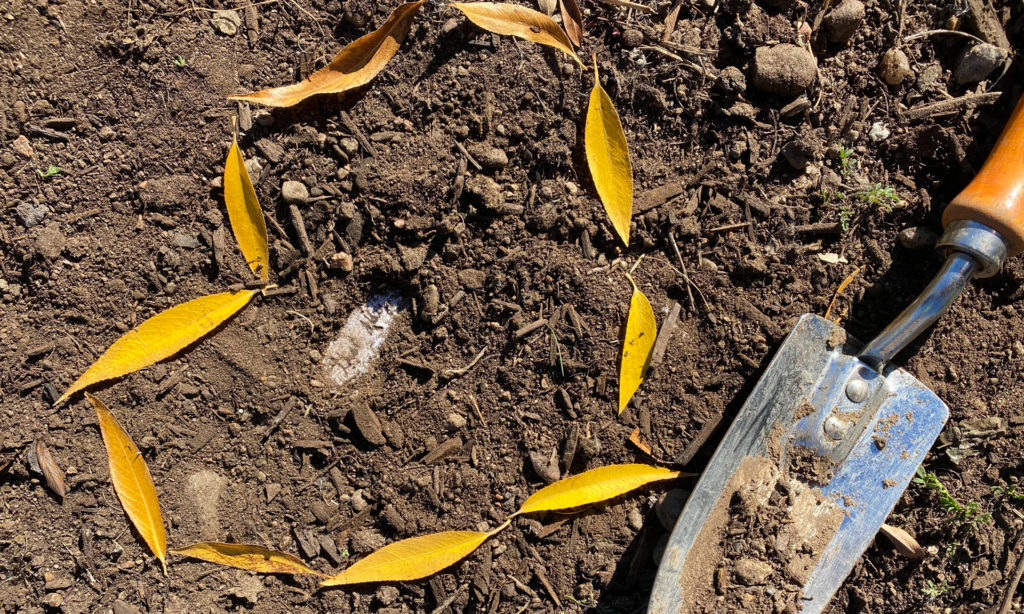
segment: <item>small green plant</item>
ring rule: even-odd
[[[944,579],[941,584],[937,584],[932,580],[928,579],[921,591],[930,601],[935,599],[949,591],[951,588]]]
[[[996,486],[990,487],[994,496],[1004,496],[1015,502],[1020,502],[1024,501],[1024,493],[1019,492],[1019,483],[1015,482],[1006,487]]]
[[[895,189],[891,186],[884,186],[880,183],[876,183],[873,187],[868,190],[857,193],[856,197],[863,202],[877,206],[887,212],[900,205],[900,200]]]
[[[62,172],[61,168],[53,165],[49,165],[45,172],[44,171],[37,169],[38,175],[43,179],[49,179],[56,176]]]
[[[181,55],[177,55],[173,60],[174,65],[182,69],[187,66],[187,62],[185,58]]]
[[[852,170],[856,163],[856,161],[853,155],[853,150],[844,146],[840,145],[838,150],[839,162],[840,166],[839,169],[841,176],[848,176]]]
[[[840,207],[839,213],[840,225],[843,232],[848,232],[850,228],[850,223],[854,213],[853,209],[848,206]]]
[[[938,494],[940,505],[950,516],[949,520],[960,526],[964,526],[970,531],[979,524],[990,521],[991,517],[990,513],[982,513],[978,501],[970,501],[964,505],[960,503],[941,482],[934,472],[925,472],[923,466],[919,466],[912,482]]]

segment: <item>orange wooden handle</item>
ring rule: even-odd
[[[958,220],[968,220],[982,223],[998,231],[1009,243],[1008,257],[1024,251],[1024,96],[1022,96],[989,156],[976,176],[948,206],[943,215],[943,225]]]

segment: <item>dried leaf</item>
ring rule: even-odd
[[[653,456],[651,446],[645,441],[640,433],[639,427],[635,427],[627,439],[640,450],[649,456]]]
[[[629,231],[633,205],[633,176],[628,147],[619,117],[609,96],[601,86],[595,60],[595,84],[590,96],[585,129],[585,148],[588,164],[595,187],[616,232],[628,247],[629,241]]]
[[[882,524],[879,531],[890,540],[901,555],[910,559],[921,559],[926,557],[926,552],[914,538],[904,530],[897,527],[886,524]]]
[[[660,467],[641,464],[622,464],[600,467],[562,480],[544,488],[529,497],[516,514],[523,514],[544,511],[571,509],[593,504],[617,497],[647,484],[690,475]]]
[[[80,376],[57,401],[58,405],[76,392],[96,383],[125,375],[172,356],[208,334],[246,305],[257,292],[253,289],[205,296],[171,308],[150,318],[114,342],[100,358]]]
[[[645,378],[650,361],[654,344],[657,336],[657,328],[654,314],[648,299],[634,284],[622,348],[619,375],[619,411],[620,415]]]
[[[35,443],[35,456],[40,469],[50,490],[63,499],[66,493],[66,487],[64,475],[58,464],[53,456],[40,438]]]
[[[225,203],[232,229],[241,251],[253,272],[263,280],[267,280],[269,267],[267,231],[263,214],[237,143],[237,128],[233,117],[234,136],[226,161],[223,180]]]
[[[282,574],[310,574],[325,577],[325,575],[308,567],[299,559],[293,555],[251,544],[235,544],[212,542],[196,543],[185,548],[171,549],[173,553],[227,566],[263,573]]]
[[[99,425],[107,454],[111,480],[124,510],[140,535],[160,562],[166,576],[166,534],[155,487],[147,465],[141,453],[110,411],[100,400],[90,394],[85,394],[97,413]]]
[[[822,253],[818,254],[818,258],[822,261],[831,264],[837,264],[841,263],[845,264],[849,262],[846,258],[834,253]]]
[[[371,81],[397,52],[408,34],[413,18],[425,0],[419,0],[398,6],[379,29],[352,42],[339,52],[328,66],[312,74],[304,82],[228,97],[233,100],[243,100],[276,107],[290,107],[315,94],[337,94],[363,86]]]
[[[829,319],[832,310],[838,298],[854,279],[860,271],[860,267],[855,267],[852,273],[843,280],[838,287],[825,313],[824,318]],[[839,317],[835,320],[838,324]]]
[[[602,2],[611,5],[623,8],[631,8],[651,13],[655,13],[657,11],[653,8],[630,0],[599,0]]]
[[[582,26],[582,15],[576,0],[559,0],[560,10],[562,17],[565,32],[576,47],[580,47],[583,33]]]
[[[487,2],[475,2],[471,3],[455,3],[451,5],[462,11],[470,21],[485,30],[499,34],[515,36],[537,43],[553,47],[569,55],[582,66],[582,62],[573,50],[571,42],[567,36],[551,18],[539,12],[519,5]]]
[[[488,539],[508,526],[509,520],[491,532],[459,531],[449,531],[406,539],[388,545],[362,559],[335,576],[321,582],[321,586],[334,586],[375,582],[395,582],[415,580],[435,574],[457,562],[471,553]]]
[[[558,4],[558,0],[538,0],[538,6],[546,15],[551,16],[557,8]]]

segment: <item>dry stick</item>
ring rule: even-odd
[[[1004,591],[998,614],[1008,614],[1011,608],[1014,595],[1024,573],[1024,532],[1018,538],[1014,548],[1018,553],[1019,558],[1017,562],[1013,576]]]
[[[373,157],[378,157],[377,152],[360,128],[355,123],[347,111],[342,111],[340,114],[342,121],[348,130],[353,133],[354,136],[362,147]]]
[[[434,609],[430,614],[439,614],[451,605],[454,601],[469,585],[467,584],[462,584],[457,590]]]
[[[676,257],[680,265],[685,284],[690,310],[696,313],[696,308],[691,289],[692,282],[690,280],[674,236],[674,232],[670,230],[669,234],[670,242]]]
[[[309,239],[301,212],[296,205],[290,205],[289,208],[290,217],[298,236],[301,249],[307,256],[311,256],[314,252],[312,245]]]
[[[482,166],[472,157],[468,151],[462,144],[455,140],[455,144],[457,148],[466,158],[474,167],[478,171],[482,170]]]
[[[939,29],[934,29],[921,32],[903,38],[904,43],[928,36],[939,34],[946,34],[962,36],[972,39],[979,43],[985,43],[985,41],[980,38],[969,33],[955,30]]]
[[[448,369],[444,371],[443,375],[450,379],[466,374],[470,370],[483,358],[486,350],[484,347],[469,364],[462,368]]]
[[[963,108],[972,108],[979,105],[994,102],[1001,96],[1003,92],[990,92],[981,94],[970,94],[957,98],[919,106],[907,110],[907,117],[912,120],[924,119],[955,112]]]

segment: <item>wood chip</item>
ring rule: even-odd
[[[356,428],[367,442],[375,446],[381,446],[385,444],[386,440],[383,434],[380,421],[371,408],[364,402],[357,402],[352,407],[351,412]]]
[[[432,464],[440,461],[452,455],[463,448],[463,441],[458,435],[443,442],[429,452],[421,459],[424,464]]]
[[[658,333],[655,343],[653,347],[650,362],[650,368],[657,367],[662,361],[669,344],[671,338],[678,325],[681,306],[678,302],[673,301],[669,314]]]

